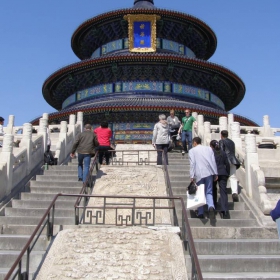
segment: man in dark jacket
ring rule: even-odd
[[[226,154],[230,164],[230,175],[229,179],[230,185],[232,192],[232,197],[234,202],[238,202],[239,201],[238,192],[238,182],[236,176],[236,170],[240,167],[240,163],[236,157],[235,154],[235,144],[232,140],[228,138],[228,132],[227,130],[223,130],[222,132],[221,130],[221,139],[219,142],[219,144],[221,148]]]
[[[96,135],[92,130],[92,128],[90,124],[86,124],[85,126],[85,130],[78,136],[72,148],[72,151],[70,155],[73,158],[75,155],[76,149],[78,153],[78,181],[82,181],[85,182],[87,178],[92,154],[95,153],[95,148],[99,146],[99,144]]]

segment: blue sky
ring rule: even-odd
[[[53,108],[46,103],[42,95],[42,86],[45,79],[55,71],[69,64],[79,61],[72,51],[70,42],[72,34],[81,23],[101,13],[120,8],[128,8],[133,6],[133,0],[104,0],[100,1],[92,0],[0,0],[0,86],[1,106],[0,115],[7,120],[9,115],[15,115],[15,125],[21,125],[43,114],[54,112]],[[168,9],[180,11],[198,18],[208,24],[214,31],[218,39],[217,52],[208,60],[228,68],[239,76],[244,82],[246,86],[245,98],[232,112],[249,118],[262,125],[263,115],[269,114],[271,126],[280,128],[280,87],[279,80],[280,74],[279,65],[280,43],[280,0],[179,0],[175,1],[159,0],[154,0],[155,6]]]

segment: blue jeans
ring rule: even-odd
[[[197,181],[197,185],[204,184],[205,188],[205,189],[206,202],[208,206],[208,210],[210,207],[216,208],[214,207],[213,198],[213,175],[210,175],[210,176],[203,178],[198,182]],[[198,208],[198,215],[203,215],[204,213],[204,206],[202,206]]]
[[[186,151],[187,153],[188,149],[191,149],[192,147],[192,131],[182,131],[181,139],[182,141],[184,151]],[[186,142],[188,142],[188,147],[187,149]]]
[[[87,178],[89,171],[90,164],[91,160],[91,155],[89,154],[78,154],[78,178],[83,180],[83,182],[85,182]]]

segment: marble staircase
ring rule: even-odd
[[[209,280],[236,279],[240,280],[247,279],[265,279],[274,280],[279,279],[280,271],[280,243],[278,237],[276,228],[268,228],[260,226],[257,221],[252,212],[245,203],[240,194],[240,202],[233,202],[229,189],[228,199],[229,197],[230,219],[221,219],[219,214],[220,208],[216,208],[216,220],[212,223],[207,217],[207,209],[205,208],[206,219],[198,219],[192,211],[187,210],[196,248],[204,279]],[[190,181],[189,176],[189,166],[188,155],[182,156],[181,153],[175,151],[169,154],[169,165],[168,170],[174,196],[182,196],[186,201],[186,189]],[[181,210],[181,205],[177,204],[176,209],[180,222]],[[190,257],[186,255],[187,268],[190,269]]]

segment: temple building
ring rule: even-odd
[[[84,22],[77,28],[72,37],[71,43],[73,51],[81,61],[60,69],[47,78],[43,85],[43,95],[46,101],[58,111],[49,115],[49,121],[55,123],[69,119],[69,115],[82,110],[85,122],[98,126],[103,120],[108,121],[114,133],[115,143],[150,143],[153,127],[158,120],[158,115],[163,113],[169,115],[169,110],[174,109],[178,117],[182,117],[186,108],[204,115],[204,119],[214,124],[218,122],[219,117],[224,116],[241,102],[245,94],[245,84],[235,73],[224,67],[207,61],[214,54],[217,46],[217,39],[215,34],[207,24],[193,16],[184,13],[157,8],[152,0],[135,0],[132,8],[116,10],[96,16]],[[235,115],[235,120],[242,125],[257,126],[254,122],[241,116]],[[37,118],[32,124],[39,123]]]

